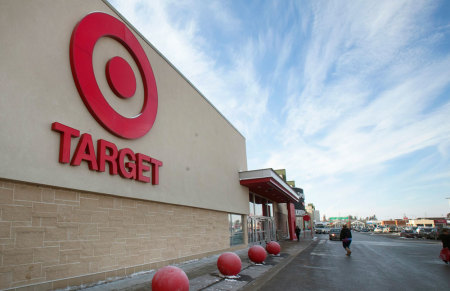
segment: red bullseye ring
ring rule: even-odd
[[[123,58],[116,56],[108,61],[106,68],[106,74],[109,85],[116,95],[122,98],[128,98],[132,97],[135,93],[136,89],[136,80],[133,71],[130,66]]]
[[[144,50],[132,32],[119,20],[105,13],[96,12],[88,15],[81,20],[74,29],[71,39],[70,48],[70,57],[72,72],[78,91],[89,111],[100,124],[112,133],[120,137],[131,139],[142,137],[152,128],[157,115],[158,99],[156,83],[152,69]],[[131,118],[124,117],[115,111],[108,103],[102,94],[95,78],[92,60],[93,51],[96,43],[102,37],[109,37],[116,40],[124,46],[133,58],[139,68],[144,88],[144,103],[140,113],[136,116]],[[119,62],[119,68],[130,67],[123,58],[126,65],[117,60],[113,61],[112,67],[106,69],[109,83],[115,93],[121,97],[133,96],[136,84],[132,86],[125,82],[119,77],[119,82],[116,78],[114,66]]]

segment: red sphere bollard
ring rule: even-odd
[[[242,262],[241,264],[241,259],[235,253],[229,252],[227,252],[220,255],[217,261],[217,266],[221,274],[225,275],[226,276],[234,276],[238,274],[241,270]]]
[[[263,247],[258,245],[253,245],[248,251],[248,256],[251,261],[255,263],[263,263],[267,256],[266,250]]]
[[[167,266],[158,270],[155,274],[153,278],[151,283],[153,291],[170,291],[174,290],[183,291],[189,291],[189,280],[187,276],[184,271],[179,268],[172,266]]]
[[[280,245],[276,242],[272,241],[266,245],[266,249],[269,254],[271,254],[276,255],[280,253],[281,249]]]

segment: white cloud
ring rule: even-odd
[[[181,6],[171,1],[119,1],[114,3],[115,7],[173,64],[186,76],[223,115],[247,137],[252,136],[254,129],[258,127],[262,117],[266,112],[266,107],[268,96],[268,89],[259,84],[257,72],[254,63],[254,51],[262,49],[251,39],[240,45],[228,50],[229,55],[222,56],[227,59],[227,63],[219,63],[215,58],[218,52],[204,37],[199,29],[201,15],[188,14],[199,9],[215,15],[210,24],[222,27],[226,25],[240,25],[240,21],[231,15],[224,4],[218,1],[210,2],[205,9],[200,2],[183,2]],[[224,28],[229,33],[238,28]]]
[[[432,16],[440,2],[436,1],[302,1],[247,4],[239,6],[247,14],[235,11],[235,3],[218,1],[143,1],[114,1],[115,5],[164,56],[178,68],[247,139],[249,164],[259,168],[268,167],[287,169],[289,179],[295,179],[298,185],[304,188],[309,200],[318,204],[322,214],[332,215],[353,213],[352,209],[361,209],[359,215],[388,214],[396,210],[382,199],[382,192],[397,198],[401,195],[411,197],[410,212],[421,208],[411,203],[425,203],[415,191],[435,190],[437,183],[448,177],[449,167],[438,163],[439,159],[449,160],[450,154],[450,56],[447,51],[436,51],[433,47],[449,38],[449,26],[434,27]],[[436,148],[422,159],[411,156],[418,162],[392,179],[387,172],[390,162],[429,148]],[[438,164],[431,172],[421,176],[420,166]],[[405,183],[407,179],[417,181],[410,189],[413,193],[407,192]],[[443,211],[439,203],[429,202],[435,213]]]
[[[336,7],[329,1],[325,7],[317,7],[311,42],[306,58],[305,79],[307,84],[297,94],[292,78],[289,87],[291,91],[287,109],[287,119],[283,139],[285,146],[284,155],[276,153],[268,163],[280,164],[293,157],[299,157],[298,165],[303,164],[304,168],[287,164],[297,170],[298,174],[315,171],[314,175],[330,174],[344,170],[351,170],[386,161],[412,151],[448,140],[450,133],[448,127],[442,126],[450,118],[448,105],[430,114],[421,113],[449,83],[450,59],[443,59],[425,65],[419,60],[394,60],[398,56],[402,56],[402,50],[408,48],[416,37],[416,28],[421,26],[418,13],[427,9],[418,5],[408,5],[399,1],[382,3],[374,6],[342,5]],[[400,71],[409,70],[398,78],[380,81],[370,78],[374,75],[383,74],[393,67]],[[354,68],[360,66],[367,67],[359,74],[354,72]],[[316,161],[314,164],[308,157]],[[349,9],[353,13],[346,13]],[[411,63],[418,65],[411,67]],[[385,87],[375,88],[379,85]]]
[[[387,162],[429,147],[438,147],[443,155],[447,152],[450,139],[450,107],[449,96],[443,97],[450,85],[450,57],[430,52],[430,48],[442,36],[434,37],[429,17],[435,3],[425,2],[378,1],[369,3],[314,2],[314,13],[307,18],[314,19],[311,25],[311,37],[306,51],[304,68],[291,68],[288,81],[289,99],[285,109],[287,116],[281,141],[283,146],[271,155],[264,165],[289,169],[287,174],[299,184],[305,183],[306,193],[322,207],[323,213],[330,213],[358,208],[367,209],[367,202],[360,202],[346,207],[340,203],[340,199],[354,201],[370,199],[372,204],[391,212],[391,207],[381,207],[384,195],[396,196],[404,193],[401,189],[403,181],[394,181],[384,173]],[[385,179],[386,186],[381,188],[374,183],[370,184],[370,179]],[[419,166],[406,177],[416,179],[421,176]],[[365,182],[359,186],[347,187],[358,183],[361,179]],[[440,97],[441,107],[433,107]],[[431,185],[422,184],[421,189],[429,189]],[[439,209],[439,206],[429,204],[431,209]],[[373,170],[370,175],[360,175]],[[346,173],[354,178],[343,177]]]

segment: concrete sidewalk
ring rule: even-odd
[[[277,273],[295,257],[312,243],[315,239],[310,237],[308,232],[308,236],[302,237],[300,242],[294,241],[280,241],[281,252],[278,256],[268,255],[263,265],[256,265],[249,260],[247,255],[248,247],[234,252],[241,258],[242,264],[242,269],[237,279],[226,279],[219,273],[216,263],[220,254],[186,262],[174,265],[184,270],[189,279],[190,285],[190,290],[254,290],[261,286]],[[151,290],[151,281],[157,270],[154,270],[135,274],[125,278],[83,289],[89,291],[112,290],[130,291],[145,290]],[[78,289],[69,289],[73,291]]]

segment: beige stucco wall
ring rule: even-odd
[[[435,224],[434,220],[428,219],[410,219],[408,223],[408,225],[416,226],[419,225],[430,225],[434,227],[435,225]]]
[[[228,213],[224,212],[104,195],[17,183],[0,179],[0,289],[41,283],[39,290],[62,288],[120,277],[144,270],[156,269],[168,264],[195,258],[229,249]]]
[[[0,38],[2,43],[0,57],[0,149],[2,160],[0,178],[84,191],[124,196],[154,201],[244,214],[248,212],[248,190],[239,184],[238,172],[247,169],[244,137],[157,52],[143,38],[136,34],[150,61],[156,80],[159,97],[158,113],[153,128],[144,137],[134,140],[128,140],[116,137],[103,128],[88,111],[76,89],[70,66],[69,51],[70,38],[75,25],[90,12],[99,11],[118,17],[103,1],[48,0],[18,1],[0,1]],[[59,122],[92,135],[94,142],[100,138],[115,143],[119,149],[127,147],[160,160],[165,164],[160,169],[160,185],[153,185],[89,170],[85,161],[78,167],[58,163],[59,143],[59,134],[51,130],[52,122]],[[98,84],[109,103],[122,115],[131,116],[138,113],[143,101],[142,84],[138,83],[138,92],[128,103],[114,96],[107,84],[104,74],[105,63],[110,57],[118,55],[127,60],[135,70],[136,79],[140,80],[134,61],[119,43],[111,39],[101,39],[95,47],[93,63]],[[72,154],[78,140],[72,139]]]

